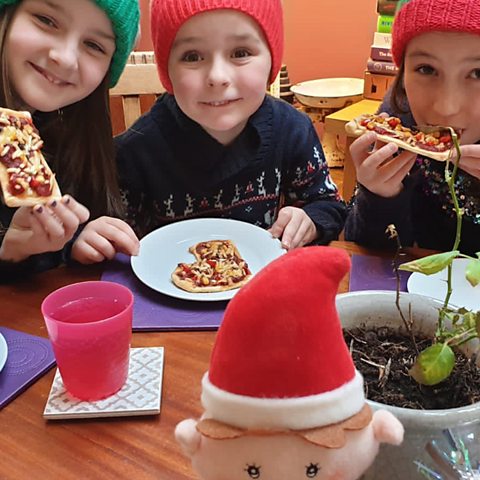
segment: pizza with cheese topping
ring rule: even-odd
[[[175,269],[171,276],[172,282],[178,287],[189,292],[200,293],[219,292],[239,288],[247,282],[252,275],[247,263],[241,256],[237,248],[231,240],[210,240],[208,241],[200,242],[190,247],[188,251],[195,256],[196,261],[190,264],[184,263],[179,263]]]
[[[10,207],[31,206],[61,197],[61,193],[54,175],[41,153],[43,142],[34,126],[29,112],[23,112],[0,108],[0,184],[5,204]]]
[[[433,129],[428,133],[403,126],[399,118],[393,116],[385,117],[380,115],[370,114],[364,114],[346,124],[345,129],[348,134],[354,136],[359,136],[369,131],[374,131],[377,135],[378,140],[388,143],[395,143],[401,148],[438,161],[445,161],[452,156],[452,150],[454,146],[450,130],[441,127]]]

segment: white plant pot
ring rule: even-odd
[[[433,464],[425,450],[425,445],[431,438],[442,438],[442,430],[453,427],[459,434],[474,432],[477,439],[480,431],[480,402],[464,407],[441,410],[418,410],[391,406],[369,401],[373,409],[386,409],[393,413],[402,423],[405,429],[404,441],[401,447],[383,446],[373,465],[362,478],[366,480],[407,480],[420,478],[413,460],[422,460],[429,464]],[[387,326],[404,330],[403,324],[395,305],[395,291],[361,291],[337,295],[336,305],[342,325],[346,329],[357,327],[374,326]],[[402,293],[400,299],[402,310],[408,314],[408,304],[410,304],[415,321],[415,329],[429,336],[433,335],[441,302],[415,294]],[[478,342],[475,341],[463,350],[470,355]],[[470,451],[474,458],[479,459],[480,447],[477,442],[477,451]]]

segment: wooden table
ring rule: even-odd
[[[45,375],[0,411],[0,480],[83,479],[176,480],[195,479],[189,462],[182,454],[174,439],[174,428],[180,420],[190,417],[198,417],[201,413],[200,399],[202,374],[208,369],[210,353],[216,332],[160,332],[134,333],[132,347],[165,346],[165,358],[161,414],[154,416],[83,420],[45,421],[42,415],[53,379],[55,368]],[[44,337],[48,335],[39,309],[42,299],[53,290],[74,282],[98,279],[101,274],[101,265],[86,267],[62,268],[49,271],[14,285],[0,285],[1,310],[0,325]],[[349,242],[335,242],[331,245],[343,248],[352,253],[371,253]],[[348,291],[348,276],[342,281],[339,291]]]
[[[378,101],[365,99],[351,105],[335,112],[325,117],[325,131],[333,134],[342,135],[346,135],[345,128],[345,124],[354,118],[366,113],[375,113],[378,109],[381,103]],[[356,172],[350,154],[350,146],[355,138],[347,135],[346,147],[344,161],[344,171],[342,195],[347,202],[352,195],[356,184]]]

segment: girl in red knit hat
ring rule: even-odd
[[[398,12],[394,23],[392,53],[400,71],[393,86],[379,110],[400,117],[406,126],[421,125],[435,125],[450,126],[459,132],[462,154],[456,188],[460,204],[464,211],[461,250],[472,255],[480,250],[480,2],[476,0],[411,0],[405,3]],[[375,133],[368,133],[356,140],[351,147],[352,158],[356,167],[359,184],[346,225],[346,238],[370,246],[386,246],[389,241],[384,233],[388,224],[395,223],[404,245],[417,244],[422,247],[445,251],[451,249],[455,239],[456,222],[451,196],[444,178],[445,164],[407,152],[398,153],[398,147],[393,144],[379,145],[371,152],[371,146],[375,141]]]
[[[314,242],[327,243],[337,237],[343,227],[345,207],[330,176],[321,145],[309,118],[286,103],[266,95],[266,86],[274,80],[280,68],[283,46],[282,8],[279,0],[152,0],[151,5],[151,26],[155,55],[161,80],[168,93],[158,99],[153,108],[117,140],[118,163],[130,222],[140,235],[171,222],[201,216],[233,218],[270,229],[273,235],[280,238],[287,249]],[[289,205],[282,208],[283,200]]]

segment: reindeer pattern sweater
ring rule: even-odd
[[[325,244],[338,237],[345,221],[346,209],[330,176],[322,148],[310,119],[285,102],[267,96],[259,109],[250,118],[241,134],[228,146],[221,145],[198,124],[182,113],[172,95],[166,94],[157,100],[154,106],[129,129],[115,139],[122,195],[127,212],[127,220],[139,236],[172,222],[199,217],[233,218],[268,229],[275,222],[280,204],[293,205],[304,209],[316,225],[319,236],[318,242]]]

